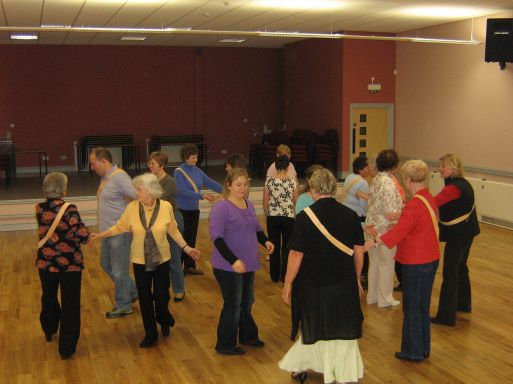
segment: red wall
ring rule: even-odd
[[[343,40],[343,91],[342,114],[343,118],[342,131],[343,147],[345,150],[342,156],[342,170],[346,171],[350,169],[348,153],[350,147],[349,143],[350,103],[395,103],[395,77],[394,72],[395,68],[396,46],[396,42],[384,41],[362,40]],[[375,77],[374,82],[381,84],[381,91],[377,93],[371,93],[367,90],[367,86],[371,81],[371,77]]]
[[[284,54],[285,88],[284,116],[289,134],[295,129],[310,129],[321,134],[327,129],[340,129],[342,122],[342,115],[340,107],[342,103],[342,46],[339,41],[329,40],[310,39],[296,43],[286,45]]]
[[[282,125],[283,75],[281,49],[263,49],[211,48],[202,50],[190,47],[123,47],[101,46],[0,46],[0,135],[5,135],[5,131],[10,122],[15,124],[12,134],[17,149],[44,148],[50,156],[49,165],[73,165],[73,141],[84,135],[111,134],[133,134],[138,144],[144,149],[145,139],[155,134],[163,135],[201,133],[206,136],[211,159],[224,158],[219,149],[246,153],[253,139],[248,128],[256,127],[263,122],[274,128]],[[68,160],[61,160],[60,155],[67,155]],[[243,118],[249,119],[247,124],[242,123]]]
[[[309,129],[321,133],[328,129],[335,129],[339,130],[340,152],[340,162],[344,171],[349,169],[348,154],[350,147],[348,138],[350,121],[349,110],[350,103],[395,103],[395,78],[393,72],[395,68],[395,42],[355,40],[307,40],[285,46],[284,63],[285,77],[284,114],[289,133],[298,128]],[[374,75],[376,83],[382,83],[382,91],[376,94],[368,93],[367,87]]]

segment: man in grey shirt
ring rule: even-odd
[[[103,231],[115,224],[124,211],[129,201],[136,198],[135,191],[129,175],[112,163],[112,155],[106,148],[94,148],[89,157],[91,167],[102,179],[97,193],[98,199],[98,223],[99,231]],[[102,240],[100,263],[104,271],[109,275],[115,286],[115,305],[113,309],[105,314],[107,318],[115,318],[133,313],[132,304],[138,297],[134,280],[129,276],[130,258],[130,249],[132,234],[128,232]]]

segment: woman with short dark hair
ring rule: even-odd
[[[212,203],[215,199],[215,196],[211,194],[204,194],[201,189],[205,186],[220,194],[222,189],[221,185],[206,175],[197,165],[199,152],[197,146],[193,144],[185,144],[181,149],[180,153],[183,162],[179,167],[175,169],[174,177],[177,189],[177,205],[184,219],[184,224],[183,237],[191,247],[195,247],[200,215],[199,207],[199,201],[205,199]],[[195,260],[184,252],[182,254],[182,260],[184,264],[184,274],[197,275],[203,275],[202,271],[196,268]]]

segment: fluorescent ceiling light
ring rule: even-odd
[[[245,41],[245,39],[228,38],[226,38],[221,40],[218,42],[225,43],[241,43]]]
[[[26,34],[19,33],[15,33],[17,34],[11,34],[10,37],[13,40],[36,40],[38,39],[38,35],[36,34],[30,34],[24,33]]]
[[[333,9],[339,9],[344,7],[345,1],[327,0],[256,0],[252,2],[255,6],[271,8],[275,8],[298,9],[322,9],[326,10]]]
[[[420,6],[418,7],[412,7],[398,10],[398,12],[405,15],[421,17],[451,18],[467,18],[476,17],[483,13],[483,8],[460,7],[442,6]]]
[[[30,39],[37,38],[37,34],[32,34],[28,35],[29,32],[59,32],[82,33],[117,33],[125,35],[134,34],[163,34],[167,35],[178,34],[216,36],[214,35],[227,36],[233,36],[239,39],[243,37],[267,37],[297,39],[347,39],[370,40],[395,41],[402,42],[415,42],[438,43],[453,44],[474,45],[482,43],[473,39],[467,40],[461,40],[425,37],[421,38],[410,36],[394,36],[366,35],[335,33],[285,32],[287,31],[257,31],[223,30],[204,30],[185,28],[144,28],[100,27],[20,27],[0,26],[0,32],[4,31],[13,34],[27,36],[35,36]]]
[[[124,36],[119,40],[128,41],[143,41],[147,39],[147,37],[143,36]]]

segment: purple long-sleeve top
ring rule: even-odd
[[[247,207],[241,210],[228,200],[224,199],[216,203],[212,209],[210,217],[210,237],[213,242],[218,238],[222,237],[227,245],[237,258],[244,262],[247,272],[255,271],[260,268],[260,263],[258,251],[258,246],[257,233],[263,231],[261,226],[258,221],[253,204],[246,199]],[[232,267],[214,246],[211,257],[211,263],[214,268],[226,271],[233,271]]]

